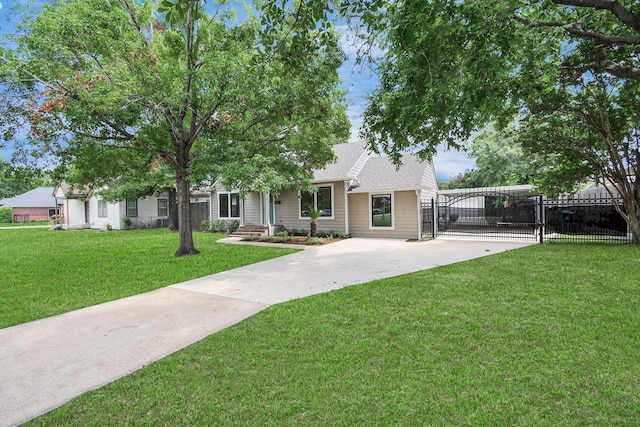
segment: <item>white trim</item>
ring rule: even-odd
[[[349,235],[349,211],[348,196],[348,192],[349,180],[345,180],[347,181],[344,181],[344,208],[345,212],[344,214],[345,230],[345,234]]]
[[[218,199],[217,212],[219,220],[237,220],[239,221],[242,217],[242,207],[241,200],[239,192],[229,191],[222,191],[217,193]],[[231,197],[232,194],[238,194],[238,210],[239,216],[236,217],[230,216],[231,210],[232,210]],[[221,204],[220,201],[220,195],[228,195],[227,216],[221,216],[220,213]]]
[[[315,186],[319,189],[325,187],[331,187],[331,216],[322,216],[318,218],[319,221],[324,220],[335,220],[335,192],[334,183],[327,183],[325,184],[316,184]],[[300,192],[298,192],[298,220],[309,220],[309,217],[303,217],[301,214],[302,207],[301,202],[302,197]],[[317,191],[313,193],[314,205],[317,209]]]
[[[393,191],[389,192],[372,192],[368,193],[368,206],[369,230],[395,230],[395,222],[396,218],[395,205],[395,199],[394,192]],[[391,226],[387,227],[379,226],[373,226],[372,219],[372,198],[375,196],[386,196],[391,195]]]
[[[422,225],[423,225],[422,221],[422,217],[423,211],[422,213],[421,198],[421,191],[419,190],[415,190],[416,200],[417,223],[418,226],[417,239],[419,242],[422,238]]]

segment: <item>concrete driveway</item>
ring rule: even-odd
[[[62,405],[73,398],[128,374],[254,314],[273,304],[354,285],[489,255],[525,246],[530,243],[435,240],[424,242],[407,242],[402,240],[353,238],[328,245],[310,248],[287,256],[177,284],[143,294],[0,330],[0,426],[18,425]]]

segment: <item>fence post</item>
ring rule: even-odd
[[[435,239],[436,218],[435,205],[435,201],[433,197],[431,200],[431,222],[432,226],[431,227],[432,235],[432,239]]]
[[[538,221],[539,243],[543,244],[544,240],[544,230],[546,219],[545,221],[544,214],[544,204],[543,195],[539,195],[538,200]]]

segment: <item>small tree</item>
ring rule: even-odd
[[[0,207],[0,223],[12,223],[13,219],[13,210],[11,207],[7,206],[2,206],[4,207]]]
[[[317,233],[317,226],[318,226],[317,222],[318,218],[322,216],[324,212],[324,211],[320,209],[316,209],[315,207],[311,206],[308,207],[309,216],[311,220],[310,227],[310,235],[311,237],[315,237]]]

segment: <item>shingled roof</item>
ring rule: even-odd
[[[409,154],[402,156],[401,165],[398,169],[388,157],[376,155],[367,150],[365,141],[360,141],[351,143],[334,145],[334,151],[338,160],[323,169],[315,172],[314,179],[315,183],[348,180],[352,181],[352,192],[365,192],[387,190],[398,190],[437,189],[437,183],[433,164],[429,161],[420,161],[416,156]]]
[[[17,196],[7,199],[3,199],[0,204],[4,206],[8,206],[14,208],[52,208],[56,207],[56,201],[53,195],[54,187],[40,187]]]

